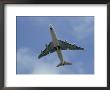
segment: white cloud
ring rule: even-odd
[[[31,71],[34,67],[35,63],[36,63],[34,58],[35,57],[31,56],[31,50],[27,48],[22,48],[18,50],[17,53],[17,74],[24,74],[31,73]]]
[[[84,63],[82,62],[76,62],[75,64],[76,72],[79,74],[85,74],[86,72],[85,73]]]
[[[17,74],[80,74],[85,73],[84,67],[82,66],[84,66],[82,62],[75,62],[69,61],[69,59],[64,53],[64,60],[68,61],[73,63],[73,65],[66,65],[63,67],[64,66],[60,67],[56,67],[57,65],[58,63],[59,65],[59,60],[56,53],[49,54],[49,55],[44,57],[40,59],[37,58],[37,54],[36,56],[32,55],[32,51],[28,48],[22,48],[18,50],[17,53]]]
[[[93,24],[94,20],[93,17],[84,17],[79,21],[75,21],[79,23],[75,26],[73,23],[72,27],[73,29],[73,33],[70,33],[74,35],[75,38],[76,36],[76,38],[81,40],[82,39],[87,38],[90,34],[94,32],[93,28],[94,30],[94,22]]]
[[[59,73],[56,66],[59,62],[55,55],[56,54],[51,54],[53,55],[49,55],[42,58],[38,60],[34,68],[32,73],[35,74],[58,74]],[[55,58],[56,58],[56,59],[55,60]]]
[[[26,73],[31,74],[31,73],[36,74],[57,74],[58,73],[56,65],[58,64],[58,59],[55,60],[55,54],[53,55],[48,55],[48,59],[47,60],[47,56],[40,59],[37,58],[37,55],[35,56],[31,54],[32,51],[30,49],[26,48],[22,48],[18,50],[17,53],[17,74],[28,74]]]

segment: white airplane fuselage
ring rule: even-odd
[[[60,63],[63,64],[64,64],[64,61],[63,56],[61,51],[62,50],[57,47],[58,45],[59,47],[59,43],[55,33],[52,26],[50,24],[49,28],[50,27],[49,29],[51,34],[52,40],[54,47],[58,48],[57,49],[56,51],[58,56],[60,60]]]
[[[54,48],[56,51],[59,58],[60,62],[57,66],[57,67],[65,65],[72,65],[72,63],[65,61],[64,61],[63,57],[59,43],[59,42],[54,31],[54,27],[53,29],[52,25],[49,25],[49,28],[51,35]]]

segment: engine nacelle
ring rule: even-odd
[[[64,41],[67,42],[67,40]]]

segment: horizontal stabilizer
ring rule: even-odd
[[[72,65],[72,63],[64,61],[64,65]]]
[[[56,66],[57,67],[67,65],[72,65],[72,63],[70,62],[64,61],[64,63],[61,63]]]

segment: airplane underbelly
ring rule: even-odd
[[[59,45],[58,41],[55,37],[53,40],[53,43],[55,47]]]
[[[63,58],[61,50],[58,50],[56,51],[59,58],[61,62],[63,62]]]
[[[52,30],[51,33],[52,39],[54,46],[55,47],[59,45],[59,44],[56,36],[54,32]]]

